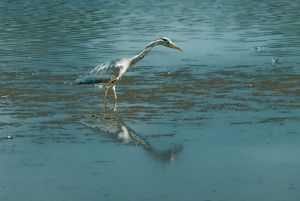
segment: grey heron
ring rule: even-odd
[[[182,51],[182,49],[175,45],[168,37],[162,37],[158,39],[151,42],[145,47],[143,51],[136,55],[130,58],[123,58],[110,61],[104,63],[99,65],[90,71],[74,80],[73,83],[77,85],[80,84],[103,84],[105,90],[104,94],[104,98],[106,98],[108,94],[108,90],[111,89],[113,90],[115,100],[117,100],[116,85],[125,73],[134,65],[146,56],[154,46],[161,45],[170,48],[176,49]]]

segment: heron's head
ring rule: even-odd
[[[160,45],[162,45],[166,47],[176,49],[180,51],[184,51],[182,49],[175,45],[176,44],[172,42],[169,38],[165,37],[162,37],[158,39]]]

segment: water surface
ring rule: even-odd
[[[281,200],[298,201],[300,184],[299,176],[300,162],[300,73],[299,69],[300,59],[300,4],[296,1],[266,1],[262,2],[232,1],[198,1],[172,2],[151,0],[146,3],[134,0],[117,2],[103,1],[43,1],[33,0],[24,2],[4,0],[0,4],[0,160],[0,199],[8,201],[23,200],[41,201],[88,200],[209,200],[272,201]],[[117,89],[120,98],[116,104],[111,101],[105,106],[101,97],[103,92],[96,86],[73,86],[69,84],[72,79],[107,60],[136,55],[149,41],[166,35],[186,51],[180,52],[162,47],[157,47],[124,77]],[[272,63],[272,58],[279,59],[277,63]]]

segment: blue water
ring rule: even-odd
[[[143,2],[134,0],[114,2],[106,1],[6,1],[0,1],[0,200],[11,201],[21,200],[42,201],[121,200],[224,201],[231,200],[246,201],[250,200],[263,201],[299,201],[300,135],[300,47],[300,3],[296,1],[194,1],[153,1]],[[101,63],[112,59],[132,56],[138,53],[151,41],[165,35],[185,51],[181,52],[163,47],[157,47],[124,77],[117,87],[119,100],[115,103],[110,99],[106,107],[102,98],[103,91],[96,86],[74,86],[69,84],[73,79]],[[272,58],[279,60],[272,64]]]

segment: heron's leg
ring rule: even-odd
[[[104,96],[105,99],[107,97],[108,93],[109,86],[105,85],[104,84],[105,89]]]
[[[107,106],[108,101],[104,98],[103,105],[104,103],[104,109],[106,113],[108,107]]]
[[[113,88],[114,96],[115,100],[117,100],[117,97],[115,85],[113,85],[112,90]]]
[[[116,112],[117,101],[115,101],[114,104],[113,111]]]

